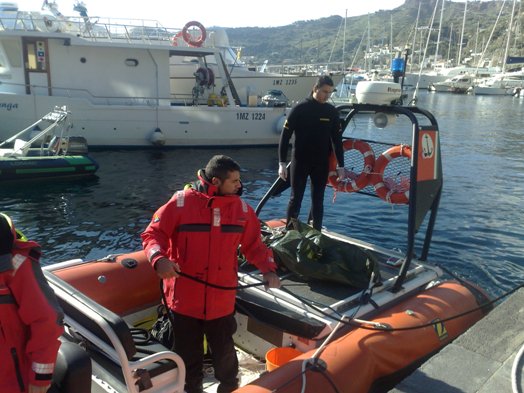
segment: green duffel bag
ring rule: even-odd
[[[295,229],[288,230],[282,237],[278,238],[268,245],[273,249],[277,263],[305,279],[313,279],[329,281],[350,285],[357,288],[368,288],[372,272],[375,272],[374,281],[379,283],[380,277],[378,262],[375,256],[367,250],[345,242],[333,239],[305,224],[297,221],[294,225]]]

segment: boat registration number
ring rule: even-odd
[[[298,81],[296,78],[292,78],[290,79],[274,79],[273,82],[273,86],[288,86],[295,85],[299,82]]]
[[[255,112],[251,113],[247,112],[238,112],[236,115],[237,120],[265,120],[265,113],[259,112]]]

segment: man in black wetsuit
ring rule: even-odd
[[[284,125],[281,135],[279,146],[279,175],[283,180],[287,180],[287,154],[291,136],[295,134],[290,169],[291,194],[288,206],[287,215],[288,225],[291,218],[298,218],[304,194],[308,176],[311,180],[311,208],[310,215],[315,229],[321,230],[323,217],[323,205],[324,193],[328,178],[330,153],[334,151],[338,162],[337,171],[339,178],[344,178],[344,155],[342,143],[342,133],[338,111],[335,107],[327,102],[334,90],[333,80],[328,76],[320,76],[314,86],[310,96],[295,106],[291,111]]]

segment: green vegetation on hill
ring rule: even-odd
[[[394,48],[404,48],[408,46],[415,51],[414,63],[420,62],[426,45],[427,35],[433,14],[432,31],[426,57],[434,57],[439,42],[438,55],[441,60],[446,60],[453,65],[457,64],[464,15],[465,3],[445,1],[442,17],[442,27],[438,41],[441,10],[441,0],[435,9],[436,0],[406,0],[403,5],[392,10],[381,10],[371,14],[347,18],[344,35],[344,18],[336,15],[315,20],[299,21],[286,26],[270,28],[251,27],[239,28],[226,28],[232,47],[242,47],[242,57],[252,59],[253,64],[261,64],[267,59],[272,65],[285,64],[343,62],[347,66],[365,67],[364,54],[368,48],[387,48],[392,44]],[[469,1],[467,5],[463,44],[460,58],[462,63],[468,62],[474,66],[485,48],[484,60],[493,60],[492,65],[502,65],[513,1],[507,0],[494,30],[495,22],[500,12],[503,1]],[[524,45],[521,28],[523,17],[520,0],[515,11],[509,55],[522,56]],[[421,4],[418,23],[419,1]],[[378,64],[367,64],[374,67]]]

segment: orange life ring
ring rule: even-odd
[[[182,32],[182,36],[188,45],[195,47],[201,47],[203,44],[207,36],[206,30],[203,25],[199,22],[195,21],[190,21],[183,27]],[[190,35],[188,31],[190,27],[197,27],[200,31],[200,35],[197,39],[193,39],[191,35]]]
[[[400,189],[396,189],[396,187],[388,184],[388,182],[384,180],[384,171],[388,164],[394,159],[400,157],[405,157],[410,160],[412,155],[412,151],[410,145],[396,145],[382,153],[376,161],[374,167],[373,172],[370,178],[370,182],[374,186],[376,194],[382,199],[393,204],[405,204],[409,203],[409,185]]]
[[[361,153],[364,159],[364,167],[360,174],[355,174],[354,172],[346,170],[346,179],[339,181],[336,169],[337,163],[336,155],[333,152],[330,157],[328,183],[338,191],[349,192],[353,192],[361,190],[369,184],[369,176],[375,164],[375,155],[370,145],[364,141],[353,139],[347,139],[343,144],[344,151],[355,149]]]
[[[181,37],[183,40],[183,37],[182,30],[172,37],[172,46],[178,46],[178,41]]]

